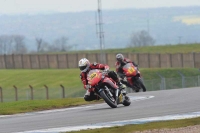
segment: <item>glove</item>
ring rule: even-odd
[[[109,72],[109,69],[105,69],[104,71]]]
[[[109,71],[107,70],[103,70],[102,73],[103,75],[107,75]]]
[[[104,71],[107,72],[109,72],[109,67],[105,67]]]
[[[91,88],[91,85],[85,85],[85,87],[87,90]]]
[[[103,70],[103,73],[107,74],[109,72],[109,68],[107,68]]]

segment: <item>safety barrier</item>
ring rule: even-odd
[[[82,58],[88,58],[91,62],[95,62],[105,63],[109,65],[110,67],[114,67],[116,62],[115,55],[118,53],[105,53],[105,58],[103,62],[102,62],[102,58],[101,58],[99,53],[86,53],[84,54],[78,53],[74,54],[46,54],[24,55],[0,55],[0,69],[59,69],[74,68],[78,68],[78,61]],[[132,60],[138,64],[142,68],[173,68],[177,67],[182,68],[186,67],[195,68],[200,68],[200,53],[177,53],[173,54],[147,53],[123,53],[125,57],[126,57]]]

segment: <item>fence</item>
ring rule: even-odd
[[[20,88],[20,89],[15,86],[12,87],[14,88],[10,88],[2,89],[4,88],[0,87],[0,101],[3,102],[17,101],[24,100],[34,100],[51,99],[66,98],[66,87],[65,89],[63,85],[60,85],[60,88],[50,88],[46,85],[44,85],[44,88],[35,89],[30,85],[29,84],[29,88]]]
[[[0,55],[0,69],[46,69],[51,68],[55,69],[76,68],[78,67],[78,61],[83,57],[87,58],[92,62],[101,62],[100,56],[101,55],[97,53],[83,54],[75,53],[77,54],[46,54],[24,55]],[[143,53],[123,53],[125,57],[129,58],[137,63],[142,68],[165,68],[178,67],[180,68],[185,67],[196,68],[200,68],[200,53],[183,53],[167,54],[163,54],[155,53],[157,54]],[[105,56],[105,63],[109,65],[110,67],[114,67],[115,61],[115,57],[116,53],[106,53]]]
[[[0,87],[0,102],[20,101],[23,100],[35,100],[50,99],[54,99],[70,97],[79,97],[84,95],[85,91],[82,89],[78,92],[75,94],[68,94],[65,87],[61,85],[60,84],[60,88],[50,88],[46,85],[44,85],[44,88],[36,89],[34,89],[30,84],[28,89],[20,89],[15,86],[14,85],[12,89],[4,89]],[[147,91],[166,90],[167,89],[174,89],[190,87],[195,87],[200,86],[200,75],[198,76],[187,77],[169,78],[165,78],[163,77],[159,79],[145,80],[146,79],[143,80],[145,85],[147,89]],[[134,92],[129,88],[127,88],[127,92]]]
[[[183,77],[169,78],[161,77],[160,79],[156,79],[148,80],[143,79],[144,83],[147,88],[147,91],[163,90],[170,89],[187,88],[192,87],[196,87],[200,86],[200,75],[196,76],[186,77],[184,75]],[[128,88],[128,92],[132,92],[133,91],[129,89],[131,88]]]

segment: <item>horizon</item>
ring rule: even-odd
[[[4,14],[0,12],[0,16],[13,16],[17,15],[15,16],[26,15],[46,15],[57,14],[61,14],[59,13],[64,14],[62,13],[71,14],[80,13],[98,11],[96,10],[85,10],[83,11],[79,11],[75,12],[71,11],[72,12],[67,12],[51,11],[45,11],[30,13],[26,12],[22,13],[17,14],[19,13],[13,14],[15,13],[8,14]],[[181,6],[165,7],[158,7],[142,8],[128,8],[112,9],[105,9],[101,11],[103,12],[112,11],[116,11],[131,10],[146,10],[161,9],[176,8],[187,8],[196,7],[200,7],[200,5],[195,5],[197,6]]]
[[[51,13],[57,12],[64,13],[75,12],[96,11],[98,7],[98,1],[90,0],[72,0],[74,1],[68,0],[50,0],[52,1],[46,0],[41,0],[43,1],[37,0],[8,0],[0,0],[0,14],[29,14],[33,14],[44,13],[53,12]],[[163,1],[157,0],[150,0],[152,1],[144,0],[137,1],[135,0],[126,0],[120,1],[122,0],[110,0],[104,1],[106,0],[101,0],[101,4],[102,10],[109,10],[130,9],[143,9],[154,8],[175,7],[181,7],[196,6],[200,6],[200,1],[198,0],[192,0],[188,1],[176,0],[177,1],[171,0],[161,0]]]

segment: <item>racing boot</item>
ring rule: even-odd
[[[127,94],[125,88],[126,90],[126,85],[125,85],[120,82],[118,82],[119,89],[120,89],[122,94]]]

